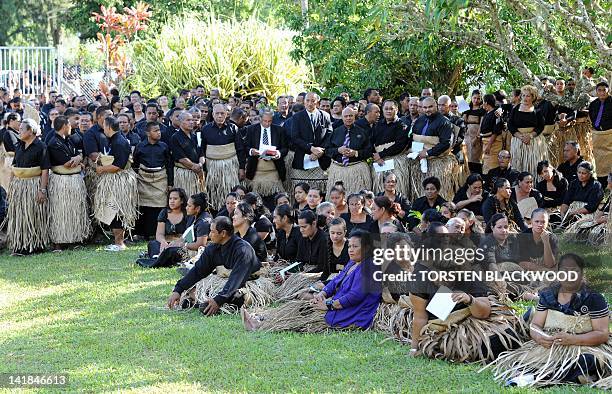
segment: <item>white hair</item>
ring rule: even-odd
[[[22,120],[22,123],[25,123],[28,129],[32,131],[35,135],[39,135],[40,133],[40,127],[38,123],[32,119],[26,119]]]

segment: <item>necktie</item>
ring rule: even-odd
[[[314,130],[314,114],[312,113],[310,113],[310,118],[311,124],[313,127]]]
[[[422,131],[422,134],[420,135],[427,136],[427,133],[429,125],[429,118],[428,120],[427,118],[426,123]]]
[[[350,134],[349,130],[347,130],[343,146],[347,147],[347,148],[349,147],[350,139]],[[350,159],[346,156],[342,156],[342,162],[344,166],[348,166],[349,160]]]
[[[594,123],[594,126],[596,129],[599,128],[603,114],[604,108],[604,101],[601,101],[598,113]]]
[[[262,139],[263,145],[269,145],[268,129],[266,128],[264,128],[263,135]]]

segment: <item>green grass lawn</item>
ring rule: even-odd
[[[94,248],[18,258],[0,255],[0,373],[65,373],[69,375],[69,391],[99,392],[103,391],[212,392],[450,392],[463,391],[487,393],[501,391],[488,372],[477,374],[478,366],[454,365],[440,361],[408,358],[408,348],[392,341],[383,342],[384,335],[374,332],[340,332],[323,335],[252,333],[244,331],[238,316],[203,317],[199,312],[175,312],[163,310],[164,303],[179,275],[175,269],[145,270],[132,265],[141,247],[114,254]],[[608,254],[607,267],[600,267],[590,272],[598,286],[610,288],[611,268]],[[584,248],[580,251],[592,257],[601,256],[602,251]],[[575,388],[562,387],[546,391],[567,392]],[[537,391],[513,389],[512,393]]]

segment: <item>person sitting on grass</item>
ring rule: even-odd
[[[368,276],[372,269],[372,260],[370,255],[367,251],[364,238],[366,233],[356,229],[350,236],[348,243],[349,262],[339,274],[333,279],[311,300],[296,300],[288,302],[279,307],[252,313],[242,307],[241,312],[242,318],[246,331],[280,331],[321,332],[333,328],[345,329],[350,328],[367,329],[371,326],[381,298],[381,293],[373,284],[368,288]]]
[[[609,327],[609,307],[603,295],[593,290],[584,282],[583,271],[586,264],[584,258],[569,252],[559,259],[559,273],[575,273],[575,278],[560,281],[541,291],[538,304],[530,326],[531,341],[527,342],[519,349],[504,353],[492,364],[496,381],[511,382],[519,377],[529,379],[532,386],[545,386],[564,383],[589,384],[604,378],[609,382],[612,375],[612,338]],[[600,382],[602,388],[606,388],[606,382]]]
[[[214,218],[210,226],[210,238],[211,242],[206,248],[192,269],[181,279],[177,282],[167,302],[168,308],[173,309],[178,307],[182,294],[191,289],[202,279],[211,275],[218,265],[231,270],[225,286],[217,295],[209,299],[205,305],[200,305],[200,309],[204,315],[209,316],[216,314],[225,303],[241,306],[245,299],[237,291],[244,286],[251,276],[261,268],[261,264],[258,259],[253,248],[249,243],[234,232],[234,227],[230,219],[224,216]]]
[[[168,197],[167,208],[162,209],[157,219],[156,239],[148,242],[148,257],[155,258],[169,246],[171,242],[180,238],[187,229],[188,216],[186,212],[187,198],[183,189],[179,188],[174,188],[169,191]]]
[[[135,262],[142,267],[151,268],[168,267],[179,263],[191,257],[195,257],[199,249],[207,245],[210,226],[211,216],[209,212],[209,206],[207,194],[203,192],[191,196],[187,202],[186,209],[186,213],[188,216],[187,225],[187,229],[193,228],[193,239],[187,234],[189,238],[185,239],[182,236],[170,242],[162,249],[160,244],[160,249],[159,256],[150,255],[150,258],[140,258]],[[154,248],[150,252],[155,252]]]
[[[457,362],[493,361],[502,351],[520,347],[521,343],[521,319],[508,307],[489,295],[489,289],[481,282],[462,280],[430,280],[430,274],[437,273],[434,277],[449,278],[442,273],[456,271],[468,271],[472,269],[470,263],[460,264],[434,258],[426,261],[416,263],[413,269],[414,279],[408,283],[409,295],[414,315],[407,317],[411,332],[411,356],[422,355],[427,357]],[[452,291],[451,298],[456,304],[448,317],[442,320],[430,312],[427,307],[437,292]],[[433,222],[428,230],[427,247],[437,247],[446,243],[447,230],[440,222]]]

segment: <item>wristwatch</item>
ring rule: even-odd
[[[46,195],[47,194],[47,190],[46,188],[42,188],[40,189],[39,190],[39,191]]]
[[[328,301],[327,299],[325,303],[326,305],[328,310],[330,311],[334,310],[333,304],[333,300],[332,299],[328,299]]]

